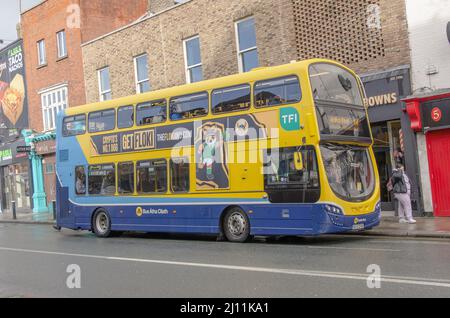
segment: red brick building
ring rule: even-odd
[[[148,0],[130,0],[125,7],[122,0],[44,0],[37,5],[22,13],[21,19],[26,65],[26,71],[29,75],[27,79],[27,91],[29,98],[29,121],[30,129],[29,140],[31,144],[36,143],[36,152],[34,160],[42,161],[42,165],[37,164],[38,170],[40,166],[44,176],[42,184],[39,183],[39,171],[33,171],[33,177],[38,179],[34,184],[34,212],[40,212],[48,207],[48,202],[54,200],[55,184],[54,165],[55,161],[54,146],[47,140],[45,146],[40,147],[37,143],[43,140],[53,139],[51,133],[55,128],[55,117],[58,110],[86,103],[81,44],[136,20],[147,12]],[[35,138],[41,133],[47,133],[46,138]]]

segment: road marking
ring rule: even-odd
[[[39,254],[59,256],[65,256],[105,260],[153,264],[179,266],[199,268],[217,269],[239,271],[255,272],[277,274],[281,274],[299,276],[327,278],[359,280],[367,281],[368,274],[337,272],[313,271],[307,270],[271,268],[244,266],[217,264],[200,263],[158,260],[105,256],[47,251],[0,247],[0,251],[11,252]],[[389,276],[382,276],[380,282],[402,284],[437,287],[450,288],[450,280],[438,279],[432,279],[413,277]]]
[[[429,241],[425,240],[421,241],[417,240],[390,240],[378,239],[380,240],[367,241],[368,243],[375,244],[380,244],[384,243],[391,244],[414,244],[433,245],[445,245],[449,246],[450,242]]]
[[[327,249],[346,250],[353,250],[366,251],[385,252],[401,252],[401,250],[393,249],[387,249],[369,248],[365,248],[363,247],[359,248],[343,247],[323,246],[306,246],[310,249]]]

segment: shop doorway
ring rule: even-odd
[[[449,195],[450,183],[450,169],[448,169],[448,163],[450,160],[450,129],[443,129],[445,130],[440,130],[428,132],[426,136],[428,147],[428,154],[431,184],[433,199],[434,216],[438,217],[450,217],[450,199]]]
[[[395,211],[395,203],[391,192],[387,191],[387,184],[394,168],[396,163],[397,162],[405,164],[401,140],[401,121],[391,121],[389,122],[385,122],[372,124],[372,132],[374,140],[374,145],[373,147],[378,167],[381,186],[381,203],[383,211]]]
[[[21,163],[2,167],[3,171],[2,176],[3,176],[2,185],[2,210],[6,212],[12,212],[12,201],[16,201],[16,208],[18,213],[29,212],[31,211],[30,189],[29,184],[29,179],[28,162]]]

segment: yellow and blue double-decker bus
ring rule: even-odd
[[[259,68],[250,72],[67,109],[59,113],[57,128],[57,226],[63,228],[93,231],[99,238],[125,231],[195,233],[220,235],[232,242],[244,242],[252,236],[289,235],[305,236],[368,229],[378,226],[380,218],[379,178],[372,148],[372,138],[364,102],[364,89],[354,72],[334,61],[315,59],[275,67]]]

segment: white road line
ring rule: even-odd
[[[360,247],[362,248],[341,247],[325,246],[324,246],[306,246],[310,249],[326,249],[345,250],[352,250],[365,251],[384,252],[401,252],[401,250],[393,249],[387,249],[369,248]]]
[[[367,243],[376,244],[380,244],[384,243],[391,244],[414,244],[433,245],[437,245],[450,246],[450,242],[429,241],[425,240],[421,241],[417,240],[392,240],[378,239],[371,241],[367,241]]]
[[[65,256],[85,258],[118,261],[155,264],[166,265],[192,267],[228,270],[266,273],[313,277],[344,279],[359,280],[367,280],[369,274],[335,272],[315,271],[291,269],[284,269],[257,267],[216,264],[184,262],[157,260],[135,258],[115,257],[84,254],[78,254],[38,250],[34,250],[14,248],[0,247],[0,251],[8,252],[27,253],[60,256]],[[450,288],[450,280],[438,279],[432,279],[413,277],[387,276],[382,276],[379,281],[389,283],[402,284],[426,286]]]

